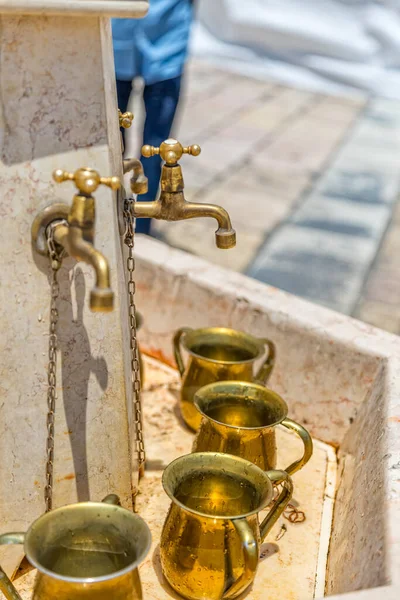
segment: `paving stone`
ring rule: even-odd
[[[369,206],[367,211],[362,203],[346,200],[332,199],[316,194],[312,194],[306,201],[296,212],[290,220],[300,226],[309,227],[321,230],[351,235],[357,237],[365,237],[380,240],[387,226],[391,213],[390,208],[386,205],[378,204]]]
[[[380,249],[377,262],[378,266],[393,265],[400,265],[400,220],[396,222],[395,216],[396,212],[400,214],[400,203],[398,203],[397,208],[392,215],[389,228]]]
[[[329,123],[318,120],[314,118],[313,110],[311,109],[309,113],[303,114],[296,119],[290,122],[287,127],[283,129],[280,135],[276,137],[268,148],[266,154],[273,156],[275,160],[283,160],[288,164],[292,164],[299,168],[317,172],[322,168],[330,155],[336,150],[337,146],[344,136],[346,131],[346,125],[341,124],[334,127]]]
[[[222,127],[229,124],[231,127],[234,115],[242,110],[247,110],[258,99],[263,98],[267,98],[269,94],[270,86],[253,81],[244,87],[239,81],[234,81],[229,85],[225,86],[217,93],[211,97],[196,103],[189,107],[183,114],[180,119],[178,130],[178,135],[184,139],[188,138],[188,143],[196,143],[195,136],[202,136],[203,139],[206,131],[211,132],[217,127]]]
[[[245,270],[254,257],[264,240],[263,232],[253,230],[240,223],[232,223],[237,233],[237,247],[227,250],[221,250],[216,247],[214,233],[216,229],[215,222],[208,219],[193,219],[190,220],[172,223],[154,222],[154,233],[169,244],[173,246],[200,256],[213,263],[240,272]]]
[[[339,153],[332,163],[332,168],[336,169],[351,170],[366,170],[379,173],[385,178],[387,178],[391,181],[398,180],[398,168],[399,162],[396,155],[382,147],[372,147],[360,142],[356,139],[352,139],[352,143],[350,143],[341,148]]]
[[[382,171],[377,168],[369,168],[364,164],[360,163],[358,167],[350,163],[347,168],[339,168],[337,164],[324,175],[316,185],[316,191],[322,195],[333,198],[350,200],[354,202],[358,202],[365,206],[377,204],[390,204],[394,202],[397,196],[399,187],[399,177],[394,173],[392,178],[388,178]]]
[[[381,98],[375,98],[368,103],[365,110],[365,120],[379,123],[384,126],[398,127],[400,124],[400,102],[396,100],[385,99]]]
[[[213,182],[218,176],[221,171],[221,168],[218,161],[212,161],[208,160],[207,151],[206,147],[202,146],[202,153],[197,157],[183,157],[181,164],[185,184],[185,188],[192,188],[198,190],[203,190]]]
[[[364,107],[365,101],[360,99],[341,98],[339,97],[322,96],[313,110],[313,118],[329,124],[333,128],[338,125],[344,126],[349,125]]]
[[[238,84],[245,88],[259,88],[263,94],[270,93],[277,87],[275,83],[269,82],[259,81],[239,75],[234,75],[230,73],[206,64],[201,64],[196,60],[191,60],[186,68],[186,73],[183,82],[183,96],[185,105],[191,106],[204,100],[209,101],[211,97],[233,85],[235,89]]]
[[[252,124],[268,133],[275,130],[287,119],[301,110],[313,103],[316,94],[299,90],[281,87],[271,99],[270,101],[259,105],[255,110],[249,112],[243,116],[243,121],[249,124]]]
[[[279,162],[273,159],[262,160],[256,155],[251,157],[251,162],[234,171],[229,178],[229,182],[233,183],[239,191],[244,184],[248,187],[250,195],[253,189],[257,193],[260,191],[264,193],[264,200],[289,201],[290,205],[299,198],[311,180],[310,174],[301,169],[294,169],[285,162]]]
[[[352,143],[360,145],[365,148],[369,148],[373,151],[384,151],[388,154],[395,152],[399,152],[400,148],[400,127],[393,127],[389,125],[384,127],[380,124],[372,123],[364,120],[359,125],[354,133]]]
[[[229,79],[228,73],[216,68],[210,68],[210,66],[197,60],[192,60],[187,63],[185,75],[183,79],[183,101],[186,106],[193,104],[211,96],[221,90]]]
[[[200,140],[203,151],[198,159],[190,165],[191,173],[193,180],[204,181],[204,186],[208,185],[213,179],[212,173],[229,178],[231,174],[227,171],[231,168],[234,175],[236,168],[241,168],[239,164],[249,160],[261,160],[260,152],[256,148],[264,143],[267,149],[268,141],[275,131],[279,131],[283,121],[295,114],[310,101],[313,95],[297,92],[288,94],[285,88],[281,93],[268,100],[259,101],[255,108],[250,109],[242,115],[237,118],[234,125],[230,122],[215,133],[205,139],[204,144],[200,135]],[[265,128],[257,126],[258,119],[249,118],[255,115],[260,116],[260,103],[262,109],[263,117],[274,115],[274,120],[268,119],[268,133]],[[193,174],[198,169],[198,175]],[[282,95],[285,100],[282,104]],[[186,174],[184,178],[188,181]]]
[[[241,224],[246,228],[266,234],[285,219],[291,207],[290,201],[281,198],[277,196],[273,197],[266,188],[260,186],[250,185],[245,181],[241,181],[237,178],[230,178],[219,185],[211,187],[207,193],[195,196],[196,201],[221,205],[228,211],[235,228],[239,228]]]
[[[384,268],[382,267],[375,269],[369,278],[365,288],[365,297],[368,301],[385,303],[396,306],[400,305],[400,267],[391,268]]]
[[[355,317],[372,325],[396,334],[400,334],[400,305],[395,306],[389,305],[384,302],[378,302],[364,301],[357,309],[354,315]]]
[[[394,226],[400,225],[400,197],[398,197],[395,205],[393,210],[391,222],[393,225]]]
[[[343,312],[349,313],[354,309],[355,299],[359,296],[365,275],[374,257],[376,245],[373,240],[311,229],[302,228],[295,225],[284,225],[262,248],[248,273],[255,278],[300,296]]]

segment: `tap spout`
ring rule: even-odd
[[[128,173],[132,171],[132,176],[130,181],[130,185],[132,193],[137,194],[143,194],[147,193],[148,189],[148,180],[144,173],[143,166],[140,160],[135,158],[128,158],[123,160],[123,172],[124,174]]]
[[[218,224],[218,228],[215,233],[216,237],[216,244],[219,249],[228,249],[236,246],[236,233],[232,226],[228,212],[224,208],[217,205],[190,202],[186,202],[182,207],[182,218],[210,217],[215,218]]]
[[[134,210],[136,218],[152,218],[170,221],[176,221],[194,218],[205,217],[215,218],[218,224],[218,228],[216,232],[216,244],[218,248],[227,249],[234,247],[236,244],[236,233],[232,226],[228,212],[223,208],[218,205],[189,202],[186,201],[182,191],[178,192],[168,192],[162,191],[158,200],[151,202],[135,202]]]
[[[112,312],[114,295],[111,289],[110,282],[110,272],[108,262],[106,259],[91,243],[84,239],[84,231],[79,227],[61,224],[54,228],[54,242],[66,250],[69,255],[92,266],[96,275],[96,283],[90,295],[90,307],[93,312]]]

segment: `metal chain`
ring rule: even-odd
[[[306,521],[306,516],[305,512],[301,510],[296,507],[291,503],[289,503],[283,513],[283,517],[292,523],[300,523]],[[275,486],[273,502],[277,500],[280,492],[278,486]]]
[[[54,240],[54,228],[59,222],[49,224],[47,232],[47,243],[51,266],[51,294],[50,317],[49,342],[48,355],[49,360],[47,374],[48,381],[47,398],[48,411],[47,414],[47,432],[46,451],[47,455],[46,466],[46,484],[44,492],[45,504],[46,513],[52,510],[53,482],[54,458],[54,439],[55,417],[56,391],[57,361],[57,327],[58,317],[57,302],[59,294],[59,287],[57,274],[61,264],[61,256],[57,251]]]
[[[131,369],[132,393],[133,399],[134,421],[136,429],[136,450],[138,458],[139,470],[139,476],[143,476],[146,456],[145,451],[143,432],[143,423],[141,399],[141,393],[140,368],[137,337],[137,329],[135,299],[135,287],[134,274],[135,270],[134,247],[135,219],[133,208],[134,203],[133,199],[127,198],[124,202],[124,208],[123,213],[125,224],[124,244],[128,247],[127,269],[128,273],[128,283],[127,287],[128,291],[130,335]]]

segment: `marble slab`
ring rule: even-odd
[[[56,186],[51,171],[61,168],[72,172],[83,165],[95,168],[102,176],[119,175],[122,170],[110,27],[106,19],[97,18],[20,16],[2,15],[0,46],[0,212],[3,230],[0,242],[2,269],[0,288],[0,532],[23,530],[43,512],[46,456],[47,381],[50,293],[48,259],[33,251],[31,243],[31,225],[36,214],[47,205],[57,201],[70,205],[77,188],[70,182]],[[94,271],[89,265],[66,258],[59,273],[60,294],[59,299],[57,394],[55,424],[54,506],[91,498],[98,500],[111,491],[119,493],[125,506],[132,506],[132,468],[129,439],[131,416],[129,397],[129,368],[124,369],[123,356],[129,357],[129,342],[121,325],[127,322],[126,300],[115,197],[109,188],[102,186],[96,192],[96,246],[109,261],[115,300],[115,310],[108,314],[92,313],[89,308],[90,291],[94,285]],[[15,571],[22,556],[21,547],[0,547],[0,562],[9,574]]]
[[[146,15],[149,4],[148,0],[0,0],[0,13],[49,16],[59,15],[64,16],[96,16],[113,17],[140,18]]]

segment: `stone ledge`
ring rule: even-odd
[[[93,16],[139,18],[143,17],[147,14],[149,5],[148,0],[0,0],[0,14],[19,14],[49,16],[53,15],[68,16],[76,16],[78,15]]]

